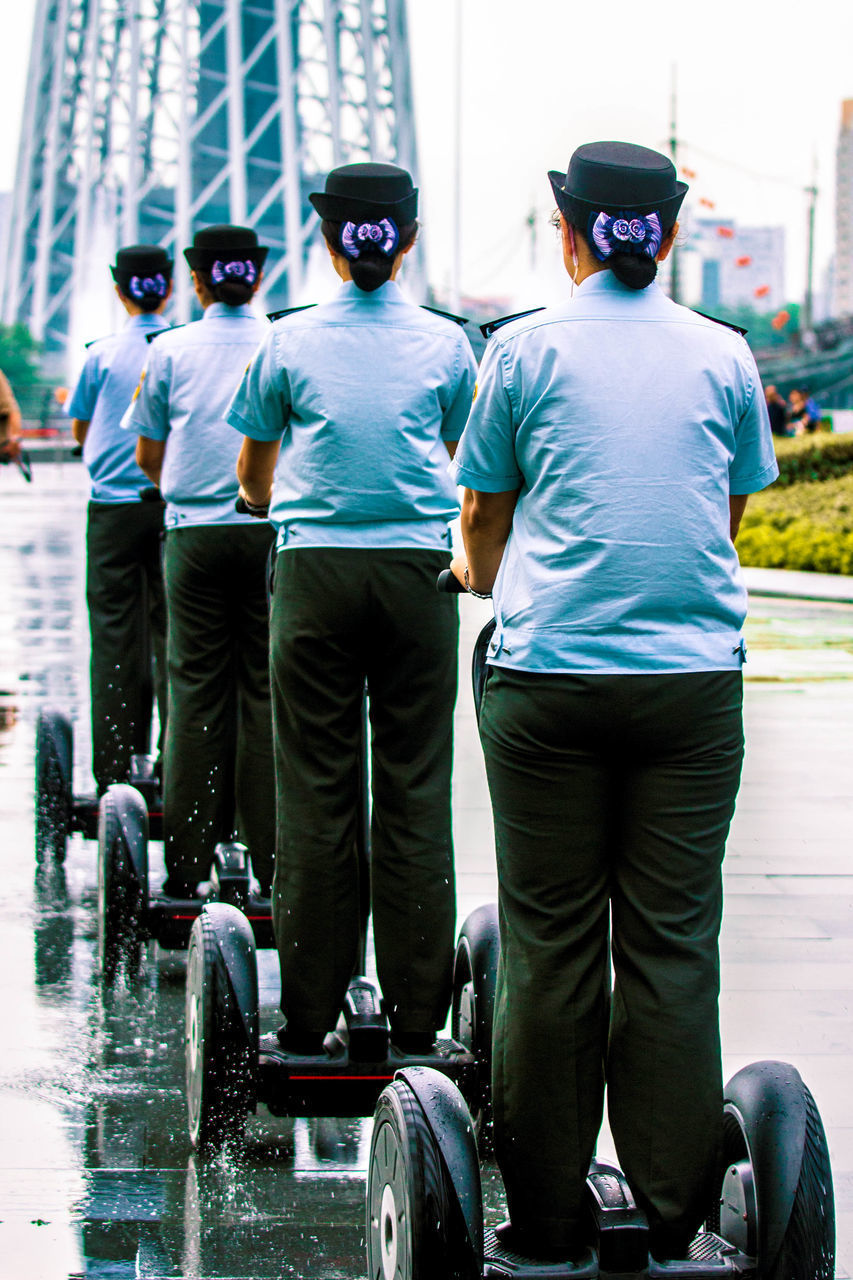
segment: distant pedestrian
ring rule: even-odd
[[[788,423],[789,409],[788,403],[778,390],[777,386],[770,384],[765,389],[765,398],[772,432],[774,436],[785,437],[794,434]]]
[[[816,401],[803,389],[793,389],[790,394],[790,420],[794,433],[798,435],[815,433],[819,429],[821,418],[821,411]]]
[[[166,716],[165,671],[165,620],[161,566],[162,502],[139,500],[151,483],[136,463],[134,440],[120,428],[148,353],[147,337],[167,326],[162,314],[171,292],[172,262],[162,247],[142,244],[121,248],[111,269],[117,294],[129,318],[117,333],[89,344],[83,368],[65,407],[92,483],[87,522],[87,599],[90,629],[90,676],[93,771],[99,795],[112,783],[127,781],[131,755],[150,751],[153,697],[156,688],[162,742]]]
[[[10,383],[4,374],[0,371],[0,462],[7,463],[17,461],[21,454],[21,413]]]

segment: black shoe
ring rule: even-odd
[[[430,1055],[435,1050],[435,1035],[431,1032],[396,1032],[392,1031],[391,1036],[392,1047],[404,1056],[421,1057]]]
[[[687,1259],[693,1235],[687,1235],[681,1230],[675,1229],[662,1225],[658,1225],[651,1228],[649,1234],[649,1255],[657,1263],[666,1264]]]
[[[285,1024],[275,1033],[280,1047],[287,1053],[297,1056],[324,1056],[326,1033],[304,1032],[288,1029]]]

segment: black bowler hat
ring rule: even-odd
[[[228,224],[217,224],[199,230],[194,234],[192,246],[184,249],[184,256],[190,267],[195,270],[211,271],[216,264],[231,264],[249,261],[257,268],[262,267],[268,252],[268,247],[259,245],[256,232],[252,228]]]
[[[337,222],[350,220],[392,218],[399,228],[411,223],[417,218],[418,192],[408,171],[395,165],[369,162],[346,165],[331,170],[326,179],[324,193],[310,193],[309,199],[321,218]]]
[[[548,175],[559,210],[576,226],[585,230],[590,217],[601,212],[609,214],[626,213],[646,214],[657,211],[664,231],[675,222],[688,185],[677,180],[675,167],[667,157],[653,150],[629,143],[608,141],[581,145],[572,155],[566,175],[552,170]]]
[[[123,247],[118,250],[115,263],[110,269],[115,281],[120,284],[133,276],[150,277],[160,273],[170,278],[173,266],[173,261],[162,247],[155,245],[139,244]]]

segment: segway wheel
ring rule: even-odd
[[[35,851],[38,862],[48,854],[61,861],[65,857],[67,837],[70,833],[73,802],[72,783],[73,750],[71,725],[66,717],[56,711],[42,711],[38,717],[36,733],[35,792]]]
[[[491,1071],[491,1049],[500,943],[497,908],[495,904],[485,904],[467,917],[459,933],[454,963],[451,1017],[451,1035],[474,1055],[477,1062],[477,1096],[467,1099],[481,1143],[490,1119]]]
[[[254,1106],[254,1072],[256,1056],[245,1030],[211,914],[205,909],[194,923],[189,941],[186,992],[185,1053],[189,1137],[194,1146],[202,1152],[214,1151],[225,1145],[240,1145],[243,1140],[246,1118]],[[244,961],[249,965],[255,964],[253,950]]]
[[[117,784],[108,788],[100,800],[98,835],[98,947],[102,984],[112,987],[121,967],[131,979],[138,974],[142,946],[145,939],[143,919],[147,895],[147,859],[148,815],[144,800],[134,789],[125,784]],[[135,864],[132,848],[142,865]]]
[[[398,1077],[380,1095],[375,1114],[368,1171],[366,1236],[369,1280],[434,1280],[438,1276],[454,1280],[472,1280],[476,1273],[461,1263],[450,1228],[451,1217],[448,1188],[437,1142],[410,1085]]]
[[[725,1086],[723,1168],[719,1213],[708,1222],[725,1239],[756,1260],[760,1280],[832,1280],[835,1274],[835,1212],[830,1160],[824,1129],[813,1097],[793,1066],[782,1062],[760,1062],[743,1069]]]

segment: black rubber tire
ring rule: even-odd
[[[464,1260],[464,1251],[456,1247],[452,1224],[460,1215],[451,1213],[451,1193],[437,1144],[412,1089],[404,1080],[396,1079],[380,1095],[375,1114],[368,1170],[366,1205],[366,1242],[369,1280],[474,1280],[476,1274]]]
[[[41,861],[47,855],[61,861],[65,857],[67,837],[70,833],[73,803],[72,782],[73,760],[73,742],[71,724],[65,716],[58,712],[48,710],[39,713],[36,730],[35,775],[35,851],[37,860]]]
[[[203,911],[193,924],[188,950],[185,1016],[185,1063],[189,1138],[200,1152],[216,1151],[225,1145],[238,1146],[243,1142],[247,1115],[254,1105],[254,1055],[243,1025],[213,924]]]
[[[127,851],[125,840],[135,838],[147,840],[147,813],[143,808],[119,803],[118,795],[131,789],[123,786],[107,788],[99,803],[98,848],[98,947],[101,981],[105,987],[112,987],[122,967],[128,979],[135,979],[139,971],[142,947],[146,939],[142,921],[146,887],[141,885]]]
[[[491,1073],[492,1039],[500,945],[497,905],[490,903],[478,908],[467,917],[459,932],[454,963],[451,1015],[451,1036],[473,1053],[477,1061],[477,1095],[466,1099],[473,1117],[478,1138],[481,1144],[485,1139],[491,1116]]]
[[[767,1259],[762,1230],[761,1205],[766,1205],[774,1191],[755,1180],[754,1196],[747,1195],[744,1210],[744,1238],[738,1244],[757,1258],[757,1276],[762,1280],[833,1280],[835,1273],[835,1213],[830,1159],[823,1125],[812,1094],[797,1075],[796,1079],[805,1106],[806,1122],[802,1152],[785,1152],[789,1164],[801,1157],[798,1181],[782,1242],[773,1258]],[[724,1108],[723,1164],[722,1186],[728,1173],[741,1164],[751,1165],[747,1136],[738,1110],[726,1100]],[[768,1109],[767,1116],[758,1123],[779,1125],[777,1114]],[[719,1213],[709,1218],[709,1227],[720,1229]],[[779,1143],[784,1143],[784,1134],[780,1131]]]

